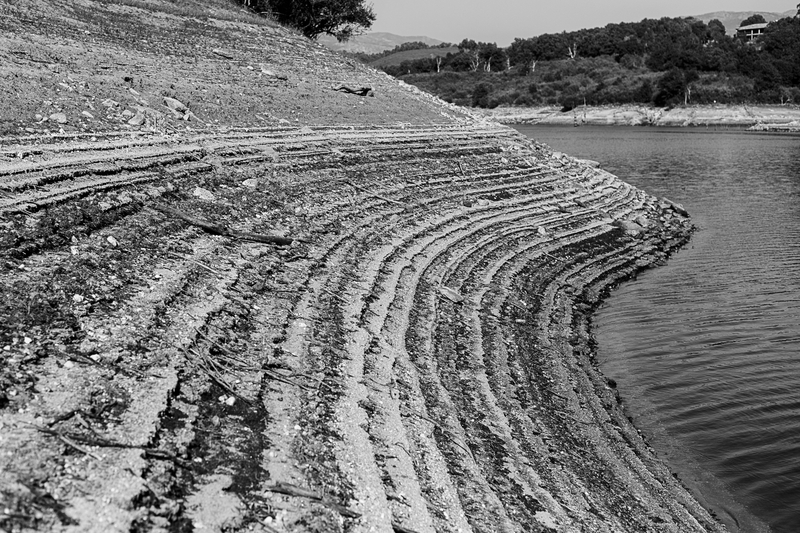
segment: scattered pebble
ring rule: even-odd
[[[193,194],[194,196],[207,201],[213,201],[216,199],[214,194],[208,190],[198,186],[194,189]]]

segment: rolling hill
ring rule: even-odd
[[[349,41],[344,43],[339,43],[333,36],[321,36],[318,41],[331,50],[337,51],[358,52],[372,54],[390,50],[401,44],[409,42],[422,42],[432,46],[435,46],[442,43],[443,41],[424,36],[402,36],[390,33],[382,32],[372,32],[354,37]]]
[[[404,61],[412,61],[435,56],[444,57],[449,53],[456,54],[460,49],[456,46],[451,47],[411,50],[407,50],[386,56],[369,63],[373,67],[378,68],[390,66],[398,66]]]
[[[721,21],[725,27],[728,35],[733,35],[740,24],[744,20],[755,14],[760,14],[769,22],[777,20],[782,18],[794,16],[797,10],[789,10],[783,13],[779,13],[760,11],[744,11],[740,12],[722,11],[708,13],[694,16],[694,18],[701,20],[706,23],[713,19],[717,19]]]

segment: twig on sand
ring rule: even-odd
[[[79,444],[104,448],[137,449],[142,450],[146,456],[159,459],[169,460],[184,468],[188,467],[185,461],[179,458],[169,451],[101,439],[92,438],[74,434],[70,434],[34,424],[27,424],[40,432],[57,438],[66,444],[75,449],[98,460],[102,460],[99,456]]]
[[[223,226],[215,225],[208,222],[185,214],[177,210],[163,206],[154,205],[151,208],[164,214],[178,218],[211,234],[276,245],[283,246],[291,245],[295,241],[307,242],[301,239],[278,236],[236,231]]]
[[[252,405],[252,401],[238,393],[233,388],[216,369],[220,366],[208,357],[200,354],[189,348],[186,352],[192,354],[195,358],[195,365],[213,381],[230,395],[233,396],[248,405]]]
[[[190,258],[174,252],[167,251],[166,254],[178,259],[181,259],[195,264],[200,267],[217,276],[222,278],[222,273],[197,260]]]
[[[407,528],[401,525],[397,522],[396,521],[392,521],[391,525],[395,533],[417,533],[417,531],[412,529]]]
[[[359,186],[355,184],[350,181],[344,181],[342,182],[360,191],[365,193],[369,196],[378,199],[391,203],[405,207],[407,207],[408,204],[379,195],[375,194],[371,192],[367,189],[363,187]]]
[[[361,514],[350,510],[344,506],[334,502],[314,491],[283,482],[278,482],[274,485],[266,488],[269,491],[296,497],[306,498],[323,504],[347,518],[360,518]]]

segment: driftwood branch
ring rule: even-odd
[[[306,498],[323,504],[347,518],[360,518],[361,514],[350,510],[344,506],[334,502],[314,491],[283,482],[278,482],[274,485],[266,488],[269,491],[296,497]]]
[[[300,239],[284,237],[273,235],[268,235],[237,231],[223,226],[212,224],[208,222],[185,214],[177,210],[163,206],[152,206],[153,209],[162,213],[182,220],[191,225],[198,227],[211,234],[277,245],[282,246],[286,246],[290,245],[295,241],[307,242]]]
[[[153,448],[88,437],[76,434],[70,434],[34,424],[27,424],[40,432],[57,438],[66,444],[83,453],[99,460],[100,457],[79,445],[93,446],[103,448],[136,449],[142,450],[146,456],[160,459],[169,460],[184,468],[188,468],[187,463],[169,451]]]
[[[362,87],[355,89],[345,85],[341,85],[337,87],[332,87],[332,90],[337,91],[353,94],[364,97],[369,96],[374,98],[374,93],[372,87]]]
[[[401,206],[407,207],[407,204],[399,201],[388,198],[387,197],[375,194],[363,187],[359,186],[349,181],[342,182],[366,194],[371,197],[378,199]]]
[[[405,527],[395,521],[392,521],[391,526],[392,524],[393,531],[396,533],[417,533],[417,531]]]

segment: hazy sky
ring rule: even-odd
[[[405,36],[424,36],[455,43],[467,37],[475,40],[493,42],[505,47],[516,38],[601,26],[614,22],[631,22],[649,18],[689,16],[719,11],[755,11],[782,12],[796,9],[798,0],[548,0],[366,0],[374,6],[377,19],[370,31],[387,32]]]

